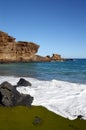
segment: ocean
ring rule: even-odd
[[[0,83],[7,81],[14,85],[18,82],[21,77],[22,77],[31,82],[33,86],[29,87],[17,87],[17,90],[21,93],[25,94],[29,94],[33,96],[34,98],[32,105],[40,106],[39,105],[46,107],[49,110],[66,118],[68,118],[71,120],[76,119],[78,115],[82,115],[83,119],[86,119],[86,59],[74,59],[73,61],[53,62],[48,62],[28,63],[16,63],[4,64],[0,64]]]

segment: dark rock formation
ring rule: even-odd
[[[83,115],[78,115],[77,117],[78,119],[82,119],[83,117]]]
[[[3,82],[0,86],[0,105],[5,106],[9,106],[7,107],[12,106],[22,105],[25,106],[31,106],[32,100],[33,102],[33,97],[32,97],[29,95],[20,94],[16,89],[16,88],[9,83],[7,82]]]
[[[17,84],[17,86],[31,86],[31,83],[30,82],[25,80],[26,79],[21,78],[20,79]]]

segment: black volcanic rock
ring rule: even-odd
[[[83,117],[83,115],[78,115],[77,117],[78,119],[82,119]]]
[[[31,106],[32,100],[33,102],[33,97],[32,97],[29,95],[20,94],[16,89],[14,86],[13,86],[8,82],[3,82],[0,86],[0,105],[5,106],[9,106],[7,107],[11,106],[15,106],[19,105],[26,106]]]
[[[33,102],[33,97],[29,96],[31,95],[26,95],[22,94],[18,97],[17,102],[16,106],[17,105],[30,106],[31,106],[32,100]]]
[[[17,92],[18,93],[15,87],[14,87],[8,82],[7,81],[3,82],[0,86],[0,91],[2,89],[6,89],[12,92],[16,92],[15,93]]]
[[[18,80],[17,86],[31,86],[31,83],[28,81],[22,78],[20,78],[19,82]]]

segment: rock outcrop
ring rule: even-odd
[[[66,59],[62,59],[61,56],[62,55],[55,54],[54,53],[52,57],[48,56],[44,57],[42,56],[36,55],[37,51],[38,51],[39,45],[36,44],[32,42],[19,41],[17,42],[15,41],[16,39],[8,35],[7,33],[0,31],[0,63],[16,62],[44,62],[57,61],[61,61]]]
[[[33,97],[29,95],[21,94],[16,90],[16,87],[12,86],[9,82],[5,81],[7,82],[3,82],[0,86],[0,105],[3,106],[8,106],[6,107],[15,106],[21,105],[24,106],[31,106],[32,100],[33,102]]]
[[[51,60],[51,58],[45,57],[38,55],[34,55],[32,59],[32,62],[50,62]]]
[[[15,38],[12,37],[8,35],[8,34],[1,31],[0,32],[0,62],[26,62],[31,61],[37,51],[38,51],[39,45],[36,44],[31,42],[27,42],[21,41],[17,42],[16,43]]]
[[[57,54],[53,54],[53,57],[52,55],[51,60],[55,61],[59,60],[58,61],[62,59],[61,56],[62,55]]]

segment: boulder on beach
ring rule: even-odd
[[[0,86],[0,105],[3,106],[9,106],[7,107],[12,106],[16,106],[20,105],[25,106],[31,106],[32,100],[33,102],[33,97],[29,95],[20,94],[16,89],[16,87],[12,86],[9,82],[5,81],[7,82],[3,82]]]
[[[17,86],[31,86],[31,83],[23,78],[20,78],[20,79],[17,84]]]

